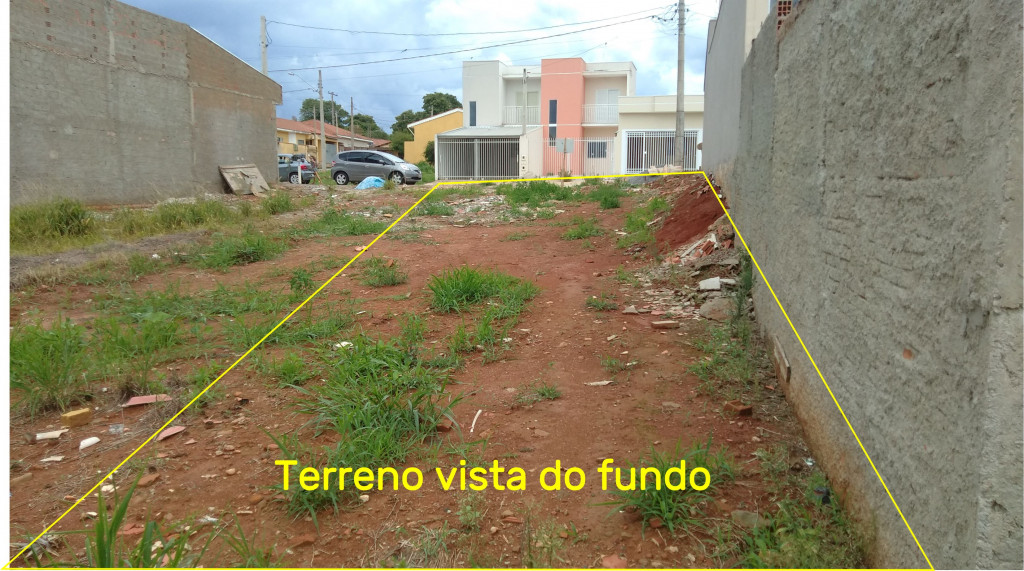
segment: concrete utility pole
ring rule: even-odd
[[[334,99],[337,94],[334,92],[328,92],[331,97],[332,104],[333,120],[333,125],[337,129],[338,124],[337,123],[337,107]],[[334,134],[337,136],[337,133]]]
[[[264,76],[268,75],[267,52],[268,42],[267,44],[266,21],[266,17],[261,15],[260,19],[261,21],[261,34],[260,38],[261,54],[261,71]]]
[[[320,114],[320,138],[319,153],[317,168],[321,168],[324,163],[325,143],[325,137],[323,97],[322,70],[318,70],[318,90]]]
[[[676,120],[674,154],[674,164],[686,168],[685,159],[685,143],[684,139],[685,131],[684,104],[685,50],[685,5],[684,0],[678,0],[678,48]]]
[[[350,136],[350,147],[354,150],[354,101],[353,97],[350,97],[350,122],[349,126]]]

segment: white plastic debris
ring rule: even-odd
[[[88,448],[100,442],[100,439],[97,437],[91,437],[81,441],[79,448],[81,450]]]

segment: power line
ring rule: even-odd
[[[666,6],[661,6],[627,14],[594,20],[563,24],[528,29],[479,32],[433,33],[409,33],[387,32],[320,27],[268,20],[267,24],[274,23],[294,27],[326,31],[333,31],[360,34],[399,36],[426,37],[478,35],[491,35],[530,32],[601,22],[659,10],[665,10]]]
[[[569,35],[650,19],[651,15],[638,18],[577,30],[535,38],[519,40],[465,49],[414,56],[373,61],[310,67],[269,70],[273,72],[286,72],[336,68],[357,66],[425,58],[487,49],[531,42],[538,40]]]

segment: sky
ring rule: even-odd
[[[637,95],[660,95],[676,93],[677,39],[674,2],[659,0],[614,1],[608,0],[572,0],[559,4],[529,0],[504,1],[456,0],[349,2],[294,0],[286,3],[264,0],[126,0],[127,4],[185,23],[259,70],[260,66],[260,15],[268,18],[268,75],[282,86],[283,102],[277,109],[278,117],[297,117],[302,99],[316,97],[317,69],[322,68],[325,100],[333,91],[346,108],[353,97],[356,112],[370,115],[388,132],[395,116],[406,109],[421,110],[423,94],[439,91],[455,94],[461,102],[461,65],[464,60],[501,60],[514,65],[538,65],[541,58],[580,57],[588,62],[631,61],[637,66]],[[687,0],[685,93],[702,94],[708,20],[717,14],[719,0]],[[415,56],[427,57],[380,63],[369,62]],[[454,50],[460,53],[433,55]]]

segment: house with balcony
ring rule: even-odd
[[[467,61],[463,63],[463,127],[437,134],[435,143],[438,178],[450,180],[480,180],[521,177],[558,176],[594,176],[646,170],[663,156],[654,150],[665,143],[665,129],[673,133],[670,142],[674,141],[675,117],[666,117],[662,104],[655,113],[636,99],[636,68],[632,62],[608,62],[588,63],[579,58],[543,59],[537,66],[511,66],[499,61]],[[637,124],[627,135],[622,129],[622,111]],[[620,149],[641,149],[627,167]]]

